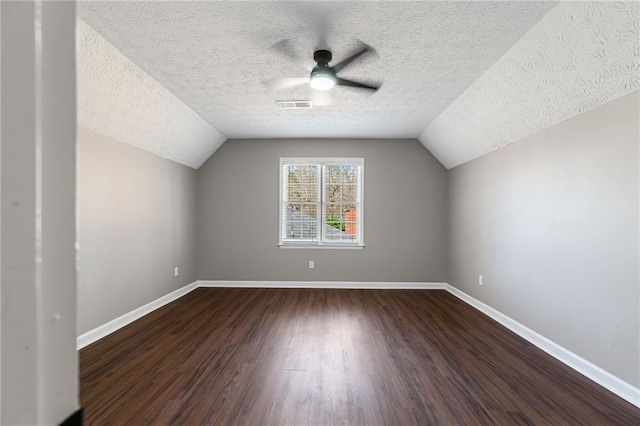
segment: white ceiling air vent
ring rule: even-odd
[[[276,103],[279,107],[281,109],[309,109],[313,107],[311,101],[305,100],[298,100],[296,101],[276,101]]]

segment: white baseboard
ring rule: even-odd
[[[408,289],[445,290],[472,306],[573,369],[629,402],[640,408],[640,389],[626,382],[561,346],[478,300],[447,283],[435,282],[362,282],[306,281],[235,281],[213,280],[199,280],[162,297],[83,334],[77,338],[77,348],[80,349],[100,339],[151,312],[181,297],[198,287],[237,288],[313,288],[352,289]]]
[[[235,281],[213,280],[201,280],[197,282],[199,287],[215,287],[238,288],[314,288],[321,289],[323,288],[340,289],[440,289],[444,290],[448,284],[441,282],[350,282],[324,281]]]
[[[496,321],[568,366],[629,402],[640,408],[640,389],[624,381],[536,332],[489,306],[456,288],[446,283],[446,290],[457,297]]]
[[[116,331],[134,321],[163,306],[183,296],[198,287],[196,281],[144,305],[87,332],[77,337],[77,349],[79,350]]]

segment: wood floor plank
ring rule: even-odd
[[[640,410],[589,380],[445,291],[304,289],[198,289],[80,351],[80,394],[87,424],[286,425],[476,425],[640,424]]]

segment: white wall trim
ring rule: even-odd
[[[183,296],[198,287],[196,281],[146,304],[110,321],[87,332],[77,337],[77,349],[79,350],[114,332],[136,320],[167,304]]]
[[[78,350],[110,334],[149,313],[181,297],[199,287],[220,288],[294,288],[369,289],[404,289],[445,290],[491,318],[581,374],[634,405],[640,408],[640,389],[624,381],[500,312],[447,283],[441,282],[348,282],[326,281],[246,281],[224,280],[198,280],[83,334],[77,338],[77,346]]]
[[[635,387],[574,353],[543,336],[473,297],[446,283],[445,289],[452,294],[491,318],[573,369],[634,405],[640,408],[640,389]]]
[[[448,284],[441,282],[349,282],[327,281],[241,281],[209,280],[200,280],[197,287],[216,287],[239,288],[302,288],[363,289],[430,289],[428,290],[440,289],[444,290]]]

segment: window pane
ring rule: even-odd
[[[288,240],[316,240],[318,237],[318,203],[288,203],[286,206],[285,231],[284,238]]]
[[[286,193],[284,196],[286,201],[302,201],[300,202],[318,201],[319,183],[319,175],[318,166],[314,165],[285,165],[285,171]]]
[[[327,166],[325,173],[325,198],[326,202],[353,202],[357,201],[357,178],[358,166],[343,166]]]
[[[337,203],[339,204],[325,204],[325,223],[323,227],[325,240],[333,242],[342,241],[352,241],[358,239],[357,208],[356,204]]]

